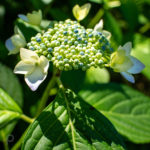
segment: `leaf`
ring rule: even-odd
[[[17,78],[13,73],[11,69],[10,69],[6,66],[0,63],[0,88],[4,89],[19,105],[20,106],[22,106],[23,102],[23,98],[22,91],[20,84]]]
[[[85,82],[88,83],[108,83],[110,79],[110,76],[108,71],[106,70],[108,69],[102,68],[104,69],[99,68],[95,68],[93,67],[89,69],[86,71],[86,73]]]
[[[139,13],[138,9],[138,5],[137,5],[135,0],[131,1],[133,0],[125,0],[127,1],[121,0],[121,5],[120,10],[121,8],[122,13],[126,20],[128,24],[128,26],[131,30],[135,30],[135,29],[138,24],[138,17]]]
[[[111,121],[118,131],[120,133],[124,136],[129,140],[135,143],[146,143],[150,142],[150,98],[149,98],[127,86],[114,83],[111,83],[107,84],[96,84],[92,86],[86,86],[83,90],[79,92],[79,94],[83,99],[94,107],[106,116]]]
[[[123,147],[120,145],[123,145],[121,138],[112,125],[104,116],[95,109],[78,97],[73,93],[69,90],[65,91],[65,95],[61,90],[55,99],[40,115],[31,125],[26,135],[23,143],[22,150],[52,150],[86,150],[84,149],[92,150],[102,150],[100,149],[107,150],[113,150],[113,148],[116,150],[123,150]]]
[[[1,88],[7,92],[15,101],[19,106],[22,106],[23,102],[23,98],[22,91],[20,84],[17,78],[8,67],[5,66],[0,63],[0,88]],[[11,123],[4,128],[0,130],[1,131],[3,130],[3,134],[4,133],[6,137],[11,133],[15,125],[15,122],[13,122]],[[1,136],[1,132],[0,134],[0,141],[2,140]]]
[[[121,44],[122,40],[122,36],[123,38],[122,33],[122,32],[120,27],[118,23],[112,14],[107,11],[106,11],[104,16],[105,20],[104,22],[105,22],[106,29],[108,29],[108,31],[112,33],[112,37],[114,38],[117,43],[118,41],[118,44]]]
[[[70,18],[70,14],[66,12],[63,11],[62,8],[51,8],[49,11],[50,15],[55,19],[53,20],[66,20],[66,19]]]
[[[150,78],[150,68],[149,70],[150,66],[149,60],[150,58],[150,43],[149,45],[150,41],[150,38],[147,38],[139,34],[136,34],[134,38],[134,44],[135,46],[132,52],[132,55],[139,59],[141,62],[145,64],[145,68],[142,72],[149,80]]]
[[[8,123],[13,121],[14,120],[19,118],[22,112],[20,108],[10,96],[0,88],[0,128],[1,128],[7,125]]]
[[[74,91],[76,92],[80,90],[82,86],[83,82],[84,84],[85,76],[85,71],[79,70],[74,70],[70,71],[63,71],[61,75],[61,79],[63,83],[65,86],[65,87],[69,87],[70,88]]]

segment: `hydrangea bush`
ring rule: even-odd
[[[132,56],[130,54],[132,47],[131,42],[128,42],[122,46],[119,46],[118,49],[113,48],[110,41],[111,33],[103,29],[103,20],[96,24],[94,29],[86,28],[79,23],[85,18],[90,10],[91,6],[89,3],[82,6],[76,5],[73,9],[73,14],[77,21],[74,21],[70,19],[63,21],[57,21],[52,25],[50,25],[44,29],[40,26],[42,21],[42,11],[35,11],[26,15],[18,15],[22,21],[30,25],[36,26],[42,29],[40,32],[33,36],[29,42],[27,42],[21,30],[16,25],[15,30],[15,34],[6,41],[6,46],[9,50],[9,54],[15,54],[20,53],[20,59],[21,59],[15,67],[14,73],[19,74],[23,74],[25,78],[25,81],[31,90],[35,91],[46,78],[49,71],[49,67],[53,65],[53,74],[45,90],[40,102],[35,119],[31,119],[23,114],[19,118],[31,123],[23,142],[22,149],[30,150],[31,149],[61,149],[59,150],[72,149],[76,150],[89,148],[89,150],[96,149],[96,150],[101,149],[126,149],[120,138],[120,136],[110,122],[91,106],[84,101],[83,101],[72,91],[64,86],[60,78],[62,72],[77,70],[86,71],[92,67],[99,68],[111,68],[116,72],[118,72],[130,82],[134,83],[135,81],[133,75],[141,72],[145,66],[139,60]],[[59,89],[59,91],[54,101],[50,103],[46,109],[44,109],[49,96],[50,91],[57,82]],[[110,136],[103,131],[103,128],[109,133],[110,131]],[[102,140],[102,142],[100,137],[108,138],[108,140]],[[55,121],[56,123],[56,129],[52,127]],[[91,115],[88,109],[92,110]],[[65,127],[60,127],[59,123]],[[103,127],[97,127],[101,124]],[[55,140],[55,136],[60,136],[57,138]],[[112,129],[108,127],[112,125]],[[112,141],[110,145],[108,141]],[[50,127],[52,130],[48,131]],[[66,132],[66,136],[64,132]]]

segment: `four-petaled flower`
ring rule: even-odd
[[[73,10],[73,14],[75,18],[79,21],[83,20],[88,14],[90,10],[91,6],[91,4],[89,3],[88,3],[84,4],[84,5],[80,7],[81,6],[77,5],[74,6],[72,12]]]
[[[103,30],[103,20],[101,19],[98,24],[95,25],[94,30],[100,32],[109,40],[111,36],[111,33],[109,31]]]
[[[123,47],[121,45],[118,49],[118,50],[111,55],[111,59],[110,66],[115,70],[113,71],[120,72],[122,76],[132,83],[136,82],[135,81],[133,76],[131,75],[134,74],[140,73],[143,69],[144,69],[145,65],[139,61],[139,60],[132,56],[130,54],[132,46],[131,42],[126,43]]]
[[[5,44],[7,48],[9,51],[9,56],[11,54],[15,54],[19,52],[20,48],[27,46],[26,45],[26,41],[21,31],[20,30],[17,26],[15,26],[14,31],[15,34],[8,39],[6,40]]]
[[[27,13],[27,15],[20,14],[17,16],[26,22],[28,22],[30,24],[40,26],[42,19],[42,14],[41,10],[37,11],[33,11],[32,13]]]
[[[44,56],[40,56],[40,57],[33,51],[22,48],[20,50],[20,54],[21,60],[16,66],[14,70],[14,73],[19,74],[24,74],[25,76],[25,80],[27,84],[31,89],[33,91],[35,91],[38,87],[44,80],[46,78],[49,66],[49,62],[47,58]]]

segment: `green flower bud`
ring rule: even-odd
[[[27,47],[35,51],[39,55],[43,55],[48,58],[48,60],[52,61],[54,66],[58,68],[60,70],[64,70],[66,71],[74,69],[79,69],[86,70],[90,67],[92,66],[97,67],[102,67],[105,65],[109,65],[110,63],[110,56],[112,52],[113,54],[113,50],[108,41],[102,34],[96,31],[93,31],[93,29],[86,29],[77,22],[76,21],[72,21],[68,19],[68,20],[59,22],[54,24],[54,28],[50,28],[44,33],[43,34],[39,33],[34,37],[31,38],[31,42],[27,44]]]

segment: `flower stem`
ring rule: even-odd
[[[59,88],[64,89],[64,87],[62,81],[61,82],[60,77],[57,77],[56,81],[59,87]]]
[[[36,117],[40,114],[45,107],[49,96],[50,91],[54,86],[56,82],[56,78],[57,72],[58,71],[54,70],[53,75],[46,88],[43,94],[37,109]]]
[[[18,150],[19,149],[21,145],[23,140],[28,128],[27,128],[21,136],[20,138],[11,149],[12,150]]]
[[[100,19],[104,14],[104,10],[101,8],[100,8],[93,19],[92,19],[88,25],[88,28],[93,28],[96,24],[97,23],[98,23]]]
[[[2,140],[4,147],[5,150],[9,150],[7,139],[3,130],[2,131],[1,129],[0,134],[2,138]]]
[[[21,117],[21,119],[25,121],[26,122],[31,123],[35,120],[29,117],[24,114],[22,114]]]

